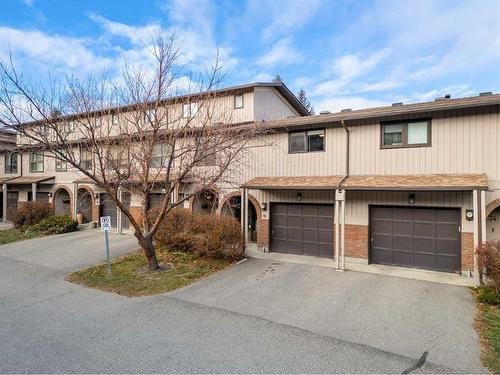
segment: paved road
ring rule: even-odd
[[[430,350],[429,359],[417,372],[482,371],[477,358],[477,339],[469,325],[473,307],[465,289],[440,289],[435,292],[432,285],[425,284],[430,294],[440,293],[445,302],[460,301],[460,306],[453,304],[444,311],[437,311],[436,319],[441,322],[440,316],[462,316],[455,327],[448,323],[434,334],[454,328],[458,342],[449,342],[455,348],[469,338],[473,343],[467,346],[473,353],[446,364],[433,355],[433,347],[415,345],[415,351],[406,352],[417,333],[407,338],[405,329],[391,329],[374,341],[374,331],[367,330],[365,337],[359,335],[367,323],[353,322],[363,315],[349,316],[347,306],[352,303],[351,312],[381,302],[371,299],[362,301],[370,292],[393,301],[393,312],[382,311],[388,303],[382,300],[378,313],[382,323],[375,331],[386,329],[386,314],[400,315],[401,293],[393,294],[399,282],[409,292],[419,288],[404,283],[416,281],[395,279],[393,287],[383,294],[378,290],[391,284],[384,276],[370,275],[374,279],[366,280],[364,274],[351,273],[339,274],[325,273],[325,269],[298,265],[273,264],[265,261],[252,260],[180,291],[153,297],[129,298],[80,287],[63,281],[66,272],[102,260],[102,239],[98,231],[85,231],[80,233],[38,239],[0,247],[0,372],[34,372],[38,373],[67,372],[141,372],[209,372],[228,373],[286,372],[295,373],[354,372],[390,372],[399,373],[415,364],[424,349]],[[131,236],[113,236],[114,254],[132,251],[136,246]],[[412,298],[414,311],[419,311],[428,300],[423,293]],[[342,334],[342,329],[357,325],[363,326],[354,335]],[[388,350],[387,341],[401,342],[402,350]],[[337,312],[333,299],[350,295],[349,300],[339,303]],[[393,324],[401,325],[411,307],[405,307],[402,317]],[[425,330],[427,321],[420,324],[409,322],[413,326]],[[351,294],[338,289],[352,287]]]

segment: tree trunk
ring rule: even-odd
[[[141,233],[136,231],[135,235],[144,251],[145,256],[147,261],[149,271],[154,271],[159,269],[159,267],[155,249],[152,236],[145,236]]]

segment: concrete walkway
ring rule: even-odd
[[[357,262],[349,262],[349,259],[346,259],[345,270],[352,271],[365,272],[375,274],[389,276],[393,276],[410,279],[448,284],[453,285],[468,287],[474,286],[474,282],[473,278],[449,273],[428,271],[424,270],[388,266],[372,264],[364,264]],[[304,256],[291,254],[273,253],[265,253],[259,250],[254,246],[249,246],[246,251],[246,256],[263,260],[317,266],[331,268],[336,268],[335,261],[332,259],[310,256]]]

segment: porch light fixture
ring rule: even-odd
[[[297,201],[302,201],[303,197],[302,192],[298,192],[296,196]]]
[[[164,188],[162,188],[161,191],[164,195],[166,193],[166,189]]]
[[[52,197],[52,193],[50,191],[48,194],[49,199],[50,198]]]
[[[408,198],[409,204],[415,204],[415,192],[410,192]]]
[[[262,204],[261,202],[261,207],[263,211],[267,211],[267,202],[263,202]]]

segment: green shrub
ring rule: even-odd
[[[199,213],[192,213],[190,210],[178,208],[171,211],[162,222],[155,237],[156,243],[173,251],[186,252],[191,252],[203,257],[231,259],[235,260],[241,258],[244,253],[243,243],[240,223],[235,219],[231,217],[223,215],[210,215]],[[151,211],[151,218],[157,217],[157,211]]]
[[[479,288],[475,288],[476,296],[478,302],[487,304],[492,305],[500,305],[500,295],[497,295],[494,288],[488,287],[477,287]]]
[[[36,224],[31,226],[30,229],[32,231],[41,232],[47,234],[59,234],[71,232],[76,230],[78,225],[77,221],[73,219],[69,216],[51,216],[42,220]]]
[[[13,223],[16,228],[19,229],[24,227],[33,225],[50,216],[53,214],[53,209],[51,204],[46,202],[38,202],[25,202],[16,209],[9,210],[8,217]]]

